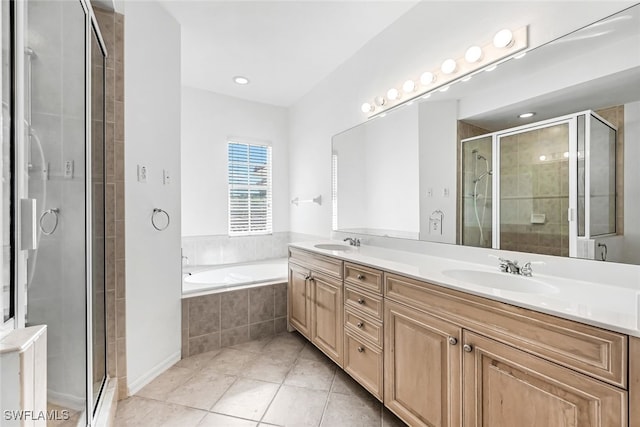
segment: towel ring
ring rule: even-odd
[[[151,222],[154,228],[159,231],[163,231],[163,230],[167,229],[170,224],[170,217],[168,213],[164,210],[159,208],[154,208],[152,213]],[[167,224],[162,227],[157,225],[156,220],[156,215],[161,213],[166,216],[166,223]]]
[[[57,208],[54,208],[43,211],[39,219],[39,227],[42,233],[46,235],[52,235],[56,230],[58,226],[59,222],[59,214],[60,210]],[[45,228],[43,224],[44,219],[50,214],[54,216],[55,221],[53,226],[48,232]]]

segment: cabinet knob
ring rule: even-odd
[[[362,346],[358,346],[360,347],[357,347],[357,351],[361,353],[364,352],[364,348]]]
[[[358,328],[362,328],[364,326],[363,322],[358,322],[357,325]]]
[[[458,341],[457,338],[453,337],[449,337],[448,340],[451,345],[456,345]]]
[[[467,344],[466,343],[463,347],[463,349],[464,351],[470,353],[468,352],[472,352],[473,348],[471,345]]]
[[[359,298],[357,301],[358,303],[362,305],[363,304],[365,304],[365,300],[363,298]]]
[[[365,278],[366,277],[362,274],[358,274],[357,277],[358,280],[364,280]]]

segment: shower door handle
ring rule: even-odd
[[[37,204],[36,199],[20,199],[20,250],[33,250],[37,249]]]

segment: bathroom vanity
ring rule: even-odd
[[[460,261],[374,247],[333,247],[312,242],[291,244],[289,253],[288,319],[290,325],[307,338],[399,417],[411,426],[584,426],[595,427],[640,426],[640,333],[637,320],[637,288],[586,287],[585,282],[537,276],[523,277]],[[632,298],[628,306],[618,310],[606,306],[606,301]]]

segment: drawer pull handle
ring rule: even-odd
[[[365,304],[365,300],[363,298],[359,298],[357,301],[358,303],[362,305]]]
[[[358,346],[360,347],[357,347],[357,351],[361,353],[364,352],[364,348],[362,346]]]
[[[362,274],[358,274],[357,277],[358,280],[364,280],[365,278],[366,277]]]
[[[449,339],[448,340],[451,345],[456,345],[458,341],[457,338],[453,337],[449,337]]]
[[[359,328],[362,328],[364,326],[363,322],[358,322],[356,326]]]
[[[466,343],[463,347],[463,349],[464,351],[469,353],[472,352],[473,348],[471,345],[467,344]]]

